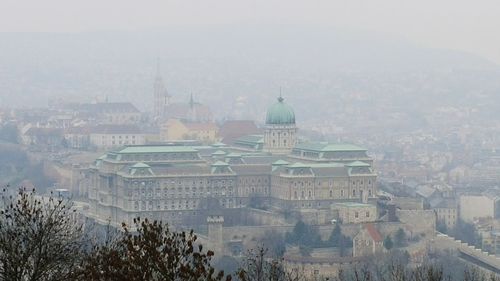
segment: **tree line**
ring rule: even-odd
[[[0,211],[0,280],[19,281],[45,281],[88,280],[95,281],[122,280],[215,281],[231,280],[252,281],[298,281],[319,280],[313,277],[305,275],[303,271],[288,269],[283,259],[269,257],[267,249],[261,248],[248,252],[243,261],[235,272],[225,272],[217,269],[213,264],[215,253],[199,244],[195,232],[179,232],[171,231],[166,223],[139,218],[135,219],[132,226],[123,224],[120,231],[113,232],[103,242],[88,234],[70,200],[53,196],[45,197],[37,196],[35,192],[27,192],[20,190],[17,195],[4,197]],[[343,280],[418,281],[451,280],[436,266],[412,268],[401,266],[386,267],[384,275],[376,275],[379,271],[363,267],[359,270],[355,267],[340,271],[339,276],[324,280]],[[301,244],[305,234],[312,234],[304,229],[304,225],[298,225],[293,240]],[[465,271],[463,280],[496,280],[486,279],[471,271]],[[332,233],[331,244],[338,244],[342,236],[338,228]]]

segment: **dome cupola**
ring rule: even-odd
[[[290,106],[285,103],[283,98],[281,96],[278,98],[278,102],[269,107],[267,112],[266,119],[266,124],[271,125],[286,125],[295,124],[295,115],[293,110]]]

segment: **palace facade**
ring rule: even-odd
[[[208,146],[169,145],[141,146],[128,146],[107,153],[99,158],[85,173],[82,183],[88,186],[89,211],[88,216],[103,224],[119,225],[123,222],[131,223],[134,217],[148,217],[168,222],[172,225],[189,226],[206,223],[207,214],[217,212],[223,215],[228,222],[229,215],[257,205],[276,212],[287,211],[295,214],[316,213],[316,223],[326,223],[331,220],[332,204],[343,202],[366,202],[376,197],[377,190],[375,173],[372,166],[373,161],[364,149],[355,145],[297,141],[297,130],[294,111],[280,96],[277,103],[268,108],[264,135],[253,135],[241,137],[231,146],[219,143]]]

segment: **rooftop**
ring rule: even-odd
[[[349,167],[370,167],[370,164],[360,161],[356,161],[352,162],[346,165]]]
[[[289,165],[290,163],[284,160],[280,159],[281,160],[278,160],[272,163],[272,165]]]
[[[146,153],[180,153],[185,152],[183,153],[189,152],[193,153],[194,152],[198,152],[198,150],[192,147],[188,146],[150,146],[147,145],[143,146],[127,146],[119,150],[114,152],[122,154]]]
[[[70,105],[70,108],[80,111],[84,111],[96,114],[103,113],[139,113],[139,110],[132,104],[128,102],[107,102],[105,103],[96,103],[74,104]]]
[[[263,136],[264,135],[245,135],[247,136],[243,136],[237,139],[236,142],[256,143],[264,143]]]
[[[140,162],[138,163],[137,163],[130,167],[133,168],[150,168],[150,166],[144,163]]]
[[[350,207],[359,208],[364,207],[372,207],[375,205],[370,204],[355,202],[342,202],[340,203],[336,203],[333,205],[337,206]]]
[[[214,152],[213,151],[212,155],[226,155],[226,152],[221,150],[218,150]]]
[[[381,235],[379,231],[376,229],[374,225],[370,223],[365,225],[365,229],[366,229],[373,240],[377,242],[381,242],[383,240]]]
[[[319,142],[308,142],[306,143],[300,143],[295,146],[295,149],[304,150],[314,151],[319,152],[326,152],[347,151],[366,151],[366,149],[360,147],[352,144],[335,144]]]

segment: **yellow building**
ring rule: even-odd
[[[196,123],[184,122],[180,120],[176,119],[170,119],[165,122],[161,128],[160,137],[162,141],[183,140],[198,140],[207,143],[215,143],[218,139],[218,128],[215,123],[210,122],[202,123]]]

